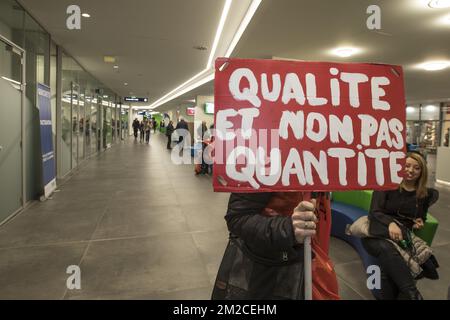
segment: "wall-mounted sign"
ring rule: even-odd
[[[187,107],[186,110],[186,115],[190,116],[194,116],[195,114],[195,107]]]
[[[125,96],[124,101],[129,102],[148,102],[148,98],[134,97],[126,97]]]
[[[214,103],[207,102],[206,104],[205,102],[205,105],[204,110],[205,114],[214,114]]]
[[[46,197],[47,199],[56,188],[56,182],[55,161],[52,134],[52,132],[51,101],[50,103],[51,93],[50,88],[43,84],[39,83],[37,85],[37,100],[39,112],[40,122],[41,149],[42,161],[42,170],[43,180],[42,180],[45,198]]]

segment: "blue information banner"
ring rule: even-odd
[[[37,99],[40,118],[40,131],[41,143],[43,182],[44,194],[47,198],[56,188],[55,160],[54,153],[52,135],[51,101],[51,95],[50,88],[47,86],[39,83],[37,86]]]

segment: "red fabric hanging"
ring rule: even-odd
[[[312,291],[313,300],[339,300],[338,284],[336,274],[332,263],[328,255],[331,226],[331,212],[330,199],[328,193],[319,193],[316,199],[316,210],[318,219],[316,236],[312,238],[312,250],[314,257],[312,263],[312,281],[313,293]],[[278,215],[292,215],[294,209],[303,200],[307,201],[311,199],[311,193],[293,192],[276,192],[272,197],[270,201],[262,213],[269,216]]]

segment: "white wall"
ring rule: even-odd
[[[214,96],[197,96],[196,100],[195,121],[197,126],[197,122],[201,124],[202,121],[206,121],[206,122],[208,129],[212,123],[213,125],[214,119],[214,115],[212,114],[205,114],[204,109],[205,103],[207,102],[214,103]]]

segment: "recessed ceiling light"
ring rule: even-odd
[[[450,7],[450,0],[431,0],[428,5],[429,7],[434,8],[446,8]]]
[[[406,109],[406,112],[409,113],[414,113],[415,111],[416,110],[412,107],[408,106]]]
[[[83,13],[82,16],[86,18],[90,18],[90,14],[86,13]]]
[[[115,61],[115,57],[111,56],[104,56],[104,62],[107,63],[114,63]]]
[[[448,16],[445,16],[439,19],[439,23],[442,24],[446,25],[450,25],[450,15],[446,15]]]
[[[118,69],[120,67],[118,65],[114,65],[113,67],[114,69]]]
[[[108,98],[108,95],[103,95],[103,98]]]
[[[193,46],[194,49],[202,51],[206,51],[207,49],[207,47],[205,46]]]
[[[422,64],[418,67],[427,71],[437,71],[445,69],[450,66],[450,62],[448,61],[430,61],[428,62],[422,63]]]
[[[358,53],[361,51],[360,49],[351,47],[341,47],[332,50],[332,54],[341,57],[349,57]]]
[[[126,86],[129,84],[126,82],[123,84]]]

